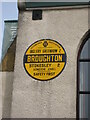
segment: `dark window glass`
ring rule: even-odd
[[[90,46],[89,48],[90,44],[90,37],[87,42],[85,44],[82,50],[80,57],[80,59],[90,59]]]
[[[81,91],[90,91],[90,72],[89,74],[90,70],[90,62],[80,62],[80,85],[79,83],[80,87],[79,86],[80,90]]]
[[[79,74],[78,78],[79,82],[78,81],[79,85],[78,94],[78,99],[79,103],[78,106],[79,104],[78,109],[78,114],[79,112],[78,117],[81,118],[86,118],[84,119],[89,118],[86,120],[90,120],[90,40],[89,35],[90,37],[90,30],[88,33],[88,37],[87,35],[86,38],[83,42],[81,48],[80,46],[80,51],[79,55],[80,55],[78,59],[78,63],[79,71],[78,76]]]
[[[79,105],[80,109],[79,113],[80,111],[80,118],[88,118],[88,120],[89,120],[90,116],[90,94],[80,94],[80,104]]]

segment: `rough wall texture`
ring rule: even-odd
[[[9,49],[8,49],[6,54],[3,60],[2,61],[2,71],[4,71],[5,73],[5,71],[9,72],[14,71],[14,65],[15,59],[16,45],[16,38],[12,43]]]
[[[12,72],[0,72],[1,73],[2,83],[2,117],[5,118],[10,118],[11,114],[11,107],[12,99],[12,95],[13,81],[14,77],[13,79],[14,75],[13,77],[14,73]]]
[[[0,72],[0,120],[2,119],[2,72]]]
[[[81,39],[85,33],[88,29],[88,9],[72,9],[70,10],[44,10],[43,13],[43,19],[41,20],[33,21],[32,18],[32,11],[27,11],[19,13],[19,25],[17,41],[16,54],[15,67],[14,78],[13,91],[12,108],[11,117],[18,118],[70,118],[75,118],[76,116],[76,75],[77,67],[76,69],[77,57],[77,50]],[[62,44],[66,51],[67,55],[67,63],[65,68],[63,72],[56,78],[50,81],[44,82],[39,81],[35,80],[29,76],[27,74],[24,69],[23,64],[23,60],[24,54],[27,48],[34,42],[41,39],[49,39],[47,38],[55,40]]]

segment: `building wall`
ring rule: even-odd
[[[87,7],[82,9],[54,10],[43,10],[43,19],[34,21],[32,19],[32,11],[24,11],[19,13],[18,34],[17,39],[16,50],[15,67],[14,78],[13,89],[12,108],[11,113],[11,117],[16,118],[75,118],[76,116],[76,89],[77,73],[76,75],[77,69],[77,55],[79,46],[81,42],[81,39],[88,29],[88,11]],[[61,44],[62,44],[66,51],[67,55],[67,61],[66,66],[62,73],[57,77],[54,79],[50,81],[39,81],[35,80],[29,76],[27,74],[24,69],[23,64],[23,60],[24,54],[26,50],[31,44],[40,39],[52,39],[57,41]]]
[[[2,119],[2,73],[0,71],[0,119]]]
[[[0,92],[1,90],[0,97],[1,95],[0,99],[1,97],[0,101],[1,105],[0,106],[1,110],[0,108],[1,111],[0,111],[2,114],[0,115],[1,119],[2,117],[5,118],[10,118],[11,114],[11,110],[12,96],[13,81],[14,77],[14,65],[15,57],[16,43],[16,38],[12,43],[7,51],[6,55],[4,57],[1,64],[0,65],[1,65],[0,74]]]
[[[16,39],[14,39],[14,40],[8,49],[7,52],[2,61],[2,71],[4,71],[5,73],[5,71],[9,72],[14,71],[15,55],[16,49]]]
[[[1,77],[2,81],[2,98],[1,96],[2,100],[2,118],[10,118],[11,114],[11,109],[12,97],[13,83],[14,76],[14,72],[0,72]]]

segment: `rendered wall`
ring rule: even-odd
[[[13,77],[14,73],[12,72],[1,72],[2,86],[2,98],[1,96],[2,100],[2,118],[10,118],[11,114],[11,109],[12,97],[13,83],[14,75]]]
[[[24,11],[19,13],[19,17],[18,32],[16,50],[15,69],[14,76],[13,91],[12,106],[11,117],[16,118],[75,118],[76,116],[76,85],[77,77],[76,73],[77,71],[77,55],[79,46],[81,42],[81,39],[88,29],[88,9],[86,8],[84,9],[78,9],[58,10],[43,10],[43,19],[41,20],[33,21],[32,18],[32,11]],[[29,76],[28,75],[25,71],[23,65],[23,60],[24,54],[26,50],[31,44],[40,39],[52,39],[57,41],[61,44],[62,44],[66,51],[67,55],[67,61],[66,66],[62,73],[57,77],[54,79],[50,81],[39,81],[35,80]]]
[[[13,81],[14,77],[13,79],[14,75],[13,77],[14,73],[14,66],[15,56],[16,42],[16,38],[12,43],[8,49],[6,54],[3,59],[1,65],[0,63],[1,67],[0,76],[1,81],[0,82],[1,82],[0,85],[1,85],[0,87],[1,91],[0,89],[1,93],[0,95],[1,97],[1,101],[3,102],[0,102],[1,103],[0,107],[2,111],[1,111],[3,119],[4,118],[10,118],[11,114],[11,110],[12,96]]]
[[[2,119],[2,72],[0,72],[0,119]],[[1,70],[1,65],[0,68]]]

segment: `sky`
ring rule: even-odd
[[[1,32],[0,41],[0,61],[1,61],[2,47],[3,36],[4,30],[4,20],[17,20],[18,18],[18,11],[17,4],[17,0],[13,1],[15,2],[0,2],[0,14],[1,12],[0,16],[1,20],[0,18],[0,27],[1,25],[0,34]]]

